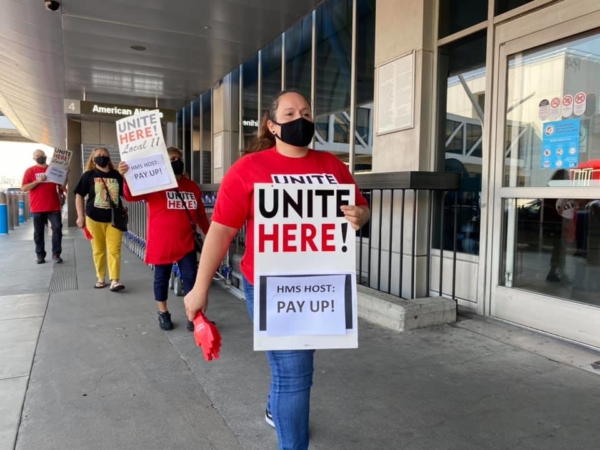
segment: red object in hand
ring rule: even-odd
[[[86,239],[91,240],[93,239],[93,237],[92,235],[87,228],[87,227],[84,226],[82,229],[83,229],[84,234],[86,238]]]
[[[219,355],[221,344],[221,336],[216,326],[204,316],[203,312],[198,312],[193,322],[194,324],[194,335],[197,345],[201,347],[206,361],[210,361],[213,359],[219,359]]]

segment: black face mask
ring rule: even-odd
[[[305,147],[309,145],[314,135],[315,129],[314,123],[304,118],[300,118],[283,124],[272,121],[281,127],[281,136],[274,135],[282,141],[290,145],[297,147]]]
[[[176,176],[181,175],[184,173],[184,162],[180,160],[176,160],[171,162],[171,164],[173,171]]]
[[[94,163],[98,166],[102,168],[106,168],[109,165],[110,161],[110,157],[104,156],[98,156],[94,158]]]
[[[47,160],[47,157],[45,156],[40,156],[35,159],[36,162],[41,165],[45,165]]]

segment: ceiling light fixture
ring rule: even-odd
[[[146,49],[146,47],[137,45],[134,45],[130,47],[132,50],[139,51],[145,51]]]
[[[208,30],[212,28],[209,26],[206,26],[202,27],[206,30]]]

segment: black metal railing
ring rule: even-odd
[[[447,195],[460,189],[460,174],[431,172],[395,172],[359,175],[355,177],[361,191],[371,205],[371,219],[357,234],[357,278],[362,285],[400,297],[412,299],[420,295],[429,295],[431,291],[432,237],[434,230],[441,230],[436,241],[442,243],[439,247],[439,295],[443,295],[445,243],[445,219],[450,211],[453,218],[452,235],[452,249],[451,297],[456,299],[456,264],[458,195]],[[220,275],[227,280],[240,277],[238,264],[245,249],[245,230],[241,230],[233,241],[229,252],[219,270]],[[423,289],[417,289],[417,278],[421,275],[417,272],[418,246],[419,241],[425,249],[426,269]],[[217,199],[219,184],[200,185],[204,198]],[[404,263],[405,255],[410,258],[410,289],[404,288],[403,283],[406,268]],[[434,220],[439,220],[441,227],[434,227]],[[412,224],[411,230],[407,230],[407,224]],[[399,233],[393,234],[396,225]],[[208,211],[215,204],[206,206]],[[408,238],[408,249],[404,244]],[[388,231],[384,233],[385,223]],[[398,262],[394,264],[395,254]]]
[[[441,219],[439,257],[439,295],[443,295],[444,267],[444,225],[445,211],[448,207],[446,197],[449,192],[457,192],[460,188],[460,178],[458,174],[435,172],[396,172],[358,175],[355,177],[361,191],[369,201],[371,208],[371,220],[357,233],[358,247],[358,280],[362,285],[400,297],[412,299],[418,296],[429,296],[431,291],[432,237],[434,230],[434,220]],[[454,195],[454,203],[451,207],[453,218],[452,246],[453,260],[451,278],[451,298],[456,299],[456,279],[457,201],[458,197]],[[424,256],[426,265],[423,290],[417,289],[417,258]],[[410,270],[410,288],[404,286],[405,270]],[[419,255],[419,241],[425,250],[425,255]],[[410,261],[410,267],[406,269],[404,260],[407,255]],[[397,264],[393,263],[397,254]],[[365,251],[365,240],[368,247]],[[436,209],[441,211],[436,215]],[[408,239],[408,249],[405,243]]]

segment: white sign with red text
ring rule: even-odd
[[[73,152],[69,150],[65,150],[56,148],[51,161],[46,172],[47,182],[55,183],[63,186],[66,183],[68,174],[68,169]]]
[[[311,349],[355,348],[358,344],[356,296],[356,258],[355,235],[341,210],[341,205],[355,205],[355,185],[326,184],[331,182],[336,183],[335,177],[305,175],[300,178],[292,176],[281,176],[300,180],[298,184],[256,184],[254,190],[254,264],[255,268],[254,291],[254,350],[288,350]],[[305,184],[314,181],[320,184]]]
[[[127,117],[116,121],[117,137],[121,159],[128,163],[130,169],[125,175],[126,180],[133,195],[141,195],[177,187],[177,182],[170,163],[162,131],[159,111],[150,111]]]

